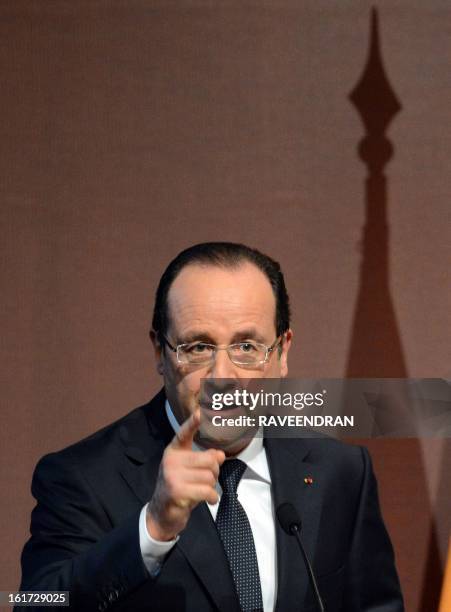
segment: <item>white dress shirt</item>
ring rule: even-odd
[[[271,489],[271,480],[262,436],[255,436],[247,447],[235,457],[246,463],[247,467],[239,483],[237,491],[238,498],[248,517],[252,531],[256,550],[262,593],[264,612],[273,612],[275,605],[277,586],[277,566],[275,528],[275,517]],[[148,534],[146,522],[147,503],[142,509],[139,521],[139,534],[141,551],[144,563],[151,576],[156,576],[159,572],[165,556],[177,542],[179,536],[173,540],[166,542],[157,541]],[[175,433],[179,431],[180,427],[166,399],[165,407],[168,419]],[[219,502],[215,504],[207,504],[214,521],[219,507]],[[217,482],[216,487],[219,497],[222,493],[221,485]],[[193,443],[193,450],[203,450]]]

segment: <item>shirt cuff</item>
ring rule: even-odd
[[[139,519],[139,539],[141,552],[144,564],[151,577],[156,577],[160,571],[164,558],[178,541],[179,536],[172,540],[168,541],[159,541],[152,538],[148,532],[146,522],[146,515],[148,503],[146,504],[141,511]]]

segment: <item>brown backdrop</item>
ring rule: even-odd
[[[18,587],[19,554],[27,535],[32,500],[29,489],[32,470],[40,455],[65,446],[145,402],[159,387],[147,338],[154,289],[165,264],[182,248],[198,241],[216,239],[244,241],[273,255],[284,267],[293,304],[295,337],[290,376],[334,376],[353,373],[357,362],[363,375],[377,375],[380,353],[388,373],[450,378],[450,291],[451,93],[451,9],[448,1],[394,0],[379,2],[380,48],[387,78],[402,108],[385,132],[395,151],[386,168],[387,184],[374,195],[364,187],[368,171],[356,150],[366,130],[348,96],[364,71],[370,37],[370,3],[365,0],[330,1],[96,0],[5,0],[0,3],[1,119],[1,213],[3,241],[2,332],[1,536],[0,591]],[[410,441],[371,442],[386,521],[392,534],[409,611],[430,612],[436,606],[450,523],[451,443]],[[373,234],[368,229],[369,202],[387,214]],[[367,103],[381,109],[379,97],[370,93]]]

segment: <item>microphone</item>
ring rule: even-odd
[[[323,604],[312,568],[301,540],[300,534],[301,530],[301,521],[296,509],[292,504],[287,502],[279,505],[276,511],[276,515],[281,526],[288,535],[295,535],[297,541],[301,550],[311,585],[314,591],[318,606],[319,612],[325,612],[324,604]]]

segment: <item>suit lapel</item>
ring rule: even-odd
[[[124,452],[119,470],[123,478],[142,504],[148,502],[154,489],[162,455],[166,446],[174,435],[167,419],[164,407],[165,396],[162,389],[151,401],[134,415],[134,418],[129,420],[120,427],[120,436]]]
[[[289,502],[298,510],[302,523],[301,537],[308,556],[313,565],[322,503],[321,475],[316,465],[308,461],[309,445],[308,440],[266,439],[265,443],[271,477],[274,507],[275,511],[281,503]],[[295,538],[285,533],[276,519],[277,564],[278,570],[276,612],[284,612],[296,606],[301,606],[310,587],[307,573],[302,556]],[[313,484],[306,484],[303,479],[308,477],[312,478]]]
[[[197,575],[209,592],[219,610],[223,612],[240,612],[240,609],[232,576],[223,547],[218,535],[214,521],[206,503],[201,503],[193,511],[187,526],[180,536],[178,546]]]

